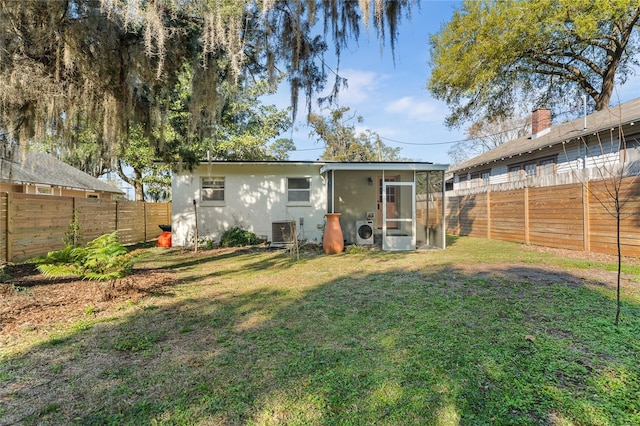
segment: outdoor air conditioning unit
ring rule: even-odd
[[[356,221],[356,243],[359,245],[374,245],[374,228],[373,221],[366,220],[364,221]]]
[[[296,236],[296,221],[273,221],[272,224],[272,238],[271,245],[277,247],[281,247],[288,246],[294,243]]]

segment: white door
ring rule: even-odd
[[[382,237],[382,246],[383,250],[415,250],[416,244],[415,201],[415,184],[412,182],[384,182],[382,191],[384,208],[382,210]],[[388,217],[387,203],[394,203],[396,209],[394,217]],[[393,194],[393,200],[387,200],[389,194]]]

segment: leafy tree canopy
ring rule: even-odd
[[[640,45],[639,27],[640,5],[637,0],[537,0],[515,1],[485,0],[466,0],[450,21],[431,37],[431,58],[433,69],[427,85],[434,96],[447,102],[451,110],[446,122],[449,126],[456,127],[471,119],[495,119],[510,115],[517,103],[532,103],[536,106],[553,107],[566,98],[569,93],[587,93],[595,103],[595,109],[599,110],[609,105],[615,84],[624,82],[638,60]]]
[[[378,161],[401,161],[399,154],[400,148],[392,148],[385,145],[377,134],[369,129],[362,131],[356,130],[356,124],[360,124],[364,121],[362,117],[350,112],[350,107],[340,107],[330,111],[328,117],[313,113],[309,115],[308,121],[317,140],[325,145],[325,150],[321,157],[322,160],[331,161],[351,161],[355,162]]]
[[[105,151],[117,153],[119,141],[127,140],[132,124],[138,123],[155,146],[162,146],[166,133],[161,130],[172,117],[175,98],[171,96],[177,84],[186,84],[189,94],[181,119],[188,134],[181,135],[182,146],[215,136],[226,102],[243,82],[264,78],[273,83],[284,71],[292,88],[292,105],[297,105],[298,93],[303,92],[309,102],[313,93],[321,91],[327,82],[328,74],[322,58],[332,39],[334,51],[339,55],[349,41],[358,39],[362,25],[372,25],[383,42],[389,40],[393,49],[397,27],[403,13],[411,10],[411,0],[310,1],[306,0],[261,1],[251,0],[67,0],[33,1],[0,0],[0,129],[25,146],[27,141],[55,135],[69,141],[78,128],[89,129],[98,144],[110,147]],[[319,23],[325,36],[313,35]],[[185,65],[193,71],[185,81]],[[173,150],[188,157],[193,150],[185,151]]]

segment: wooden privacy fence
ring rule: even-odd
[[[448,234],[470,236],[591,252],[617,254],[615,206],[612,181],[593,181],[588,183],[526,188],[500,192],[490,191],[466,195],[447,196],[446,227]],[[619,186],[619,200],[623,202],[620,225],[621,249],[624,256],[640,257],[640,178],[625,178]]]
[[[2,192],[0,196],[0,262],[19,262],[64,247],[64,241],[70,233],[72,223],[76,223],[78,243],[85,243],[99,236],[117,230],[119,241],[125,244],[144,242],[156,239],[162,232],[157,225],[171,223],[171,203],[150,203],[87,198],[64,197]]]

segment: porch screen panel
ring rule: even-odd
[[[394,186],[391,188],[387,187],[388,190],[393,188],[393,200],[391,201],[387,198],[387,203],[391,202],[395,204],[396,209],[397,209],[395,217],[391,218],[387,217],[386,228],[387,226],[387,235],[406,236],[413,236],[413,214],[412,195],[413,187],[409,186]]]
[[[444,175],[442,171],[416,172],[416,241],[418,247],[430,246],[431,247],[443,247],[444,233],[443,225],[444,221],[442,188]],[[457,205],[450,203],[449,207],[457,212]],[[457,214],[455,218],[457,224]]]

